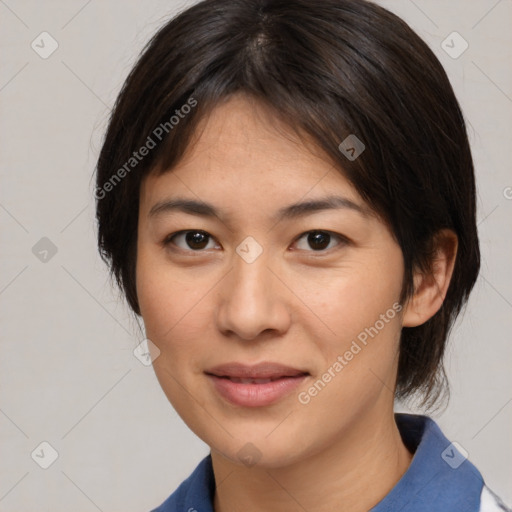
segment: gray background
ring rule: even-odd
[[[132,353],[143,336],[110,283],[96,249],[92,174],[109,112],[122,83],[143,44],[168,17],[188,3],[169,1],[74,0],[70,1],[0,0],[0,42],[3,50],[0,77],[0,143],[1,147],[0,244],[1,255],[0,294],[1,355],[0,364],[1,404],[0,511],[143,511],[154,507],[166,498],[208,452],[208,447],[191,433],[173,410],[160,389],[151,367],[144,366]],[[510,342],[512,301],[510,260],[512,197],[511,153],[512,109],[511,32],[512,4],[510,0],[445,1],[393,0],[380,2],[404,18],[427,41],[445,66],[467,117],[477,170],[479,223],[483,259],[482,272],[464,316],[452,334],[447,363],[453,394],[449,406],[434,415],[449,439],[460,442],[493,490],[512,503],[512,390],[510,373],[512,346]],[[441,48],[441,42],[455,30],[470,44],[468,50],[455,60]],[[60,45],[53,55],[44,60],[30,46],[46,30]],[[48,470],[36,464],[50,461],[51,449],[38,446],[46,440],[59,454]],[[48,241],[38,242],[46,236],[58,250],[53,256]]]

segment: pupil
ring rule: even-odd
[[[329,245],[330,235],[326,233],[320,232],[313,232],[308,235],[308,242],[314,250],[319,250],[323,249]]]
[[[208,240],[207,241],[207,237],[204,233],[198,232],[190,232],[186,234],[186,241],[188,245],[192,248],[196,249],[200,249],[204,248],[207,244]]]

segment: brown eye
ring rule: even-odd
[[[332,244],[333,239],[338,239],[338,244],[334,244],[334,247],[338,245],[344,241],[344,238],[339,235],[325,231],[315,230],[303,234],[297,241],[298,248],[302,250],[325,251],[325,249],[329,249],[333,248]],[[303,243],[301,247],[300,241],[305,239],[305,244]]]
[[[216,246],[208,247],[208,243],[213,242],[212,236],[203,231],[197,230],[189,230],[177,233],[167,238],[165,244],[167,245],[172,243],[181,249],[186,250],[200,251],[204,249],[214,248]]]

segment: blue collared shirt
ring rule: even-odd
[[[481,474],[471,462],[445,437],[436,423],[426,416],[396,413],[395,419],[404,443],[414,455],[409,468],[393,488],[370,512],[487,512],[510,511],[485,485]],[[213,500],[215,488],[215,481],[210,453],[199,464],[193,472],[166,501],[151,512],[213,512]]]

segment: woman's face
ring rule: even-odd
[[[402,252],[384,223],[373,215],[348,181],[318,151],[312,152],[259,106],[239,96],[215,109],[181,163],[166,174],[146,178],[141,188],[136,271],[138,297],[148,339],[159,349],[153,349],[155,373],[166,395],[184,421],[213,450],[234,461],[245,462],[247,455],[262,466],[275,467],[291,464],[365,432],[392,411],[402,313],[398,304],[403,276]],[[178,200],[210,204],[188,209],[169,202]],[[285,365],[289,370],[272,367],[247,368],[265,362]],[[329,206],[311,203],[340,197]],[[240,382],[243,377],[256,376],[264,380]],[[216,368],[233,362],[246,366]]]

